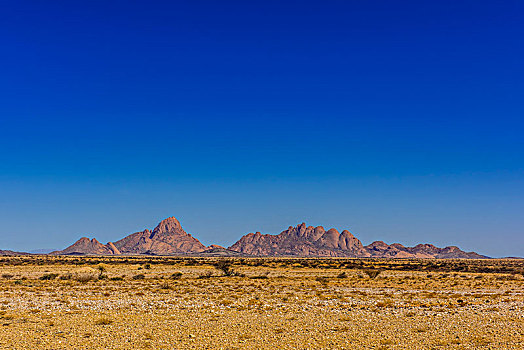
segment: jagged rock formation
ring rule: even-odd
[[[365,257],[369,255],[360,241],[349,232],[345,230],[340,233],[335,229],[331,229],[327,231],[321,226],[316,227],[310,226],[308,228],[304,222],[296,227],[290,227],[278,235],[262,234],[260,232],[247,234],[228,249],[236,251],[246,254],[261,256],[300,256]]]
[[[398,243],[389,245],[381,241],[377,241],[365,246],[346,229],[340,233],[335,229],[325,231],[323,227],[308,227],[303,223],[295,227],[291,227],[277,235],[250,233],[244,236],[228,249],[247,254],[261,256],[315,256],[348,257],[409,258],[488,258],[473,252],[465,252],[454,246],[442,248],[436,247],[430,244],[420,244],[414,247],[406,247]]]
[[[487,258],[474,252],[465,252],[454,246],[442,248],[436,247],[430,244],[420,244],[414,247],[406,247],[397,243],[389,245],[381,241],[377,241],[365,246],[346,229],[340,233],[334,228],[327,230],[320,226],[316,227],[311,226],[307,227],[305,223],[289,228],[278,235],[262,234],[260,232],[247,234],[229,248],[213,245],[206,247],[198,240],[184,231],[179,221],[173,216],[160,222],[153,231],[147,229],[143,231],[134,233],[114,243],[110,242],[104,245],[95,239],[82,238],[66,249],[50,254],[107,255],[135,254],[154,255],[181,255],[222,256],[288,256],[349,257],[362,258],[366,257],[389,258]],[[14,252],[0,251],[0,255],[11,254],[20,254]]]
[[[94,238],[90,239],[86,237],[83,237],[67,248],[61,251],[52,253],[50,254],[73,255],[109,255],[120,254],[120,251],[110,242],[104,245]]]
[[[82,238],[71,246],[61,251],[54,252],[51,254],[78,254],[101,255],[137,254],[158,255],[166,255],[195,253],[205,251],[206,247],[196,239],[184,231],[176,218],[170,217],[160,222],[153,231],[146,230],[134,233],[114,243],[110,242],[104,245],[99,242],[95,239]]]
[[[148,230],[132,234],[116,242],[115,245],[123,254],[139,254],[162,255],[166,255],[201,252],[207,248],[199,241],[183,230],[177,218],[171,217],[160,222],[156,228],[152,232]]]

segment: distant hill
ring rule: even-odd
[[[186,254],[203,252],[207,249],[201,242],[184,231],[178,220],[173,216],[162,221],[151,231],[147,229],[142,231],[131,234],[116,242],[112,243],[103,244],[96,240],[83,237],[72,245],[63,250],[50,253],[56,255],[69,255],[73,254],[98,255],[144,254],[145,255],[167,255]]]
[[[24,252],[19,252],[8,250],[0,250],[0,256],[13,256],[26,255],[30,255],[30,253]]]
[[[406,247],[398,243],[389,245],[381,241],[374,242],[366,246],[348,230],[343,230],[340,234],[336,229],[332,228],[326,231],[322,226],[314,227],[303,223],[295,227],[291,227],[277,235],[254,233],[250,233],[242,237],[229,248],[213,245],[206,247],[197,239],[184,231],[179,221],[174,216],[161,221],[151,232],[149,229],[131,234],[113,243],[102,244],[98,240],[84,237],[65,249],[50,253],[56,255],[179,255],[227,257],[238,256],[302,256],[307,257],[404,258],[472,258],[479,259],[488,257],[472,252],[465,252],[455,246],[439,248],[429,244],[420,244],[413,247]]]
[[[30,252],[28,253],[40,255],[44,255],[52,252],[58,250],[56,249],[37,249],[35,250],[28,251]]]
[[[430,244],[420,244],[414,247],[406,247],[397,243],[389,245],[380,240],[364,247],[361,241],[352,235],[349,231],[345,230],[340,233],[335,229],[326,230],[321,226],[315,227],[311,226],[307,227],[305,222],[295,227],[291,227],[277,235],[250,233],[244,236],[228,249],[235,251],[256,256],[308,256],[331,257],[350,257],[361,258],[366,257],[389,258],[485,258],[488,257],[472,252],[465,252],[454,246],[441,248],[436,247]]]

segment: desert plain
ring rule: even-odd
[[[0,349],[524,349],[524,259],[485,260],[307,258],[134,257],[19,256],[0,258]]]

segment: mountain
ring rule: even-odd
[[[60,255],[78,254],[97,255],[145,254],[150,255],[167,255],[197,253],[206,250],[206,247],[196,239],[184,231],[179,221],[173,216],[162,221],[151,231],[147,229],[143,231],[134,233],[114,243],[110,242],[104,245],[95,239],[82,238],[72,245],[61,251],[54,252],[51,254]]]
[[[50,253],[56,255],[173,255],[210,256],[290,256],[375,258],[488,258],[473,252],[465,252],[454,246],[439,248],[429,244],[420,244],[413,247],[406,247],[398,243],[389,245],[381,241],[374,242],[366,246],[346,229],[340,232],[333,228],[326,231],[322,226],[315,227],[308,226],[304,223],[289,228],[277,235],[254,233],[250,233],[244,236],[229,248],[213,245],[206,247],[198,240],[184,231],[179,221],[174,216],[161,221],[151,232],[149,229],[131,234],[113,243],[102,244],[95,239],[82,238],[64,250]]]
[[[295,227],[290,226],[288,229],[277,235],[261,234],[260,232],[247,234],[228,249],[246,254],[261,256],[320,256],[343,257],[366,257],[370,255],[359,240],[346,230],[340,233],[335,229],[331,229],[327,231],[321,226],[315,227],[311,226],[307,227],[305,222]]]
[[[148,230],[134,233],[116,242],[115,246],[119,249],[121,253],[128,254],[141,254],[164,255],[168,255],[186,253],[193,253],[205,251],[206,247],[199,241],[184,231],[178,220],[174,217],[170,217],[160,222],[152,232]]]
[[[0,250],[0,256],[13,256],[26,255],[30,255],[29,253],[25,252],[19,252],[8,250]]]
[[[443,248],[439,248],[430,244],[419,244],[414,247],[406,247],[398,243],[396,243],[389,245],[381,241],[377,241],[365,247],[371,255],[372,257],[407,258],[453,258],[458,259],[462,258],[469,259],[483,259],[488,257],[472,252],[465,252],[455,246],[451,246]]]
[[[43,255],[48,254],[57,250],[58,249],[49,249],[44,248],[40,249],[37,249],[29,251],[30,254],[41,255]]]
[[[94,238],[90,240],[88,237],[83,237],[67,248],[61,251],[52,253],[50,254],[69,255],[109,255],[120,254],[120,251],[110,242],[104,245]]]
[[[291,227],[277,235],[263,234],[259,232],[246,234],[228,249],[246,254],[258,256],[306,256],[349,257],[408,258],[488,258],[473,252],[465,252],[454,246],[442,248],[436,247],[430,244],[420,244],[414,247],[406,247],[397,243],[389,245],[381,241],[377,241],[365,246],[355,237],[349,231],[345,230],[340,233],[333,228],[326,231],[322,226],[314,227],[303,223],[295,227]]]

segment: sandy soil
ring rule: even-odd
[[[524,279],[520,273],[524,261],[511,261],[510,273],[493,272],[487,267],[480,272],[423,271],[409,267],[410,261],[394,261],[395,268],[382,265],[379,277],[369,278],[367,269],[380,266],[371,261],[363,268],[348,268],[340,260],[318,260],[311,266],[299,259],[286,261],[246,259],[225,268],[233,276],[223,276],[224,272],[214,266],[216,259],[150,259],[150,263],[138,260],[87,258],[3,258],[0,267],[0,349],[524,349]],[[459,261],[460,266],[480,262]],[[505,261],[497,261],[498,267],[505,265]]]

